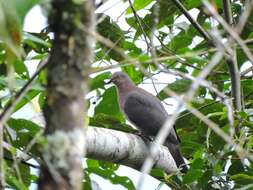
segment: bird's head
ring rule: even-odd
[[[109,82],[111,82],[115,84],[116,86],[120,87],[125,85],[132,84],[132,82],[128,75],[126,73],[122,72],[115,72],[112,76]]]

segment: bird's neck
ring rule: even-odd
[[[117,87],[119,92],[122,93],[126,94],[127,93],[135,89],[137,87],[132,83],[127,83],[123,84],[119,84]]]
[[[125,98],[128,94],[129,93],[135,89],[136,88],[137,88],[134,84],[130,83],[126,84],[123,85],[125,86],[118,85],[117,88],[118,96],[121,109],[124,109],[125,99],[127,98]]]

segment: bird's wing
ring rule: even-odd
[[[146,92],[139,89],[135,91],[133,91],[128,93],[124,106],[124,111],[129,120],[139,128],[144,134],[149,135],[155,136],[166,120],[169,116],[165,110],[161,103],[157,98],[150,94]],[[179,143],[177,137],[176,133],[173,128],[167,138],[170,142],[177,144]]]

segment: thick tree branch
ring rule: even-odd
[[[103,128],[89,127],[86,133],[86,152],[87,150],[86,157],[91,158],[102,160],[104,160],[129,166],[133,168],[140,169],[145,159],[149,154],[149,150],[147,147],[147,142],[144,142],[142,138],[136,135],[119,131],[108,129]],[[170,173],[177,170],[176,165],[169,151],[166,147],[157,145],[157,149],[158,149],[157,153],[154,157],[155,162],[154,167],[162,169],[168,173]]]
[[[139,170],[142,164],[149,153],[148,144],[150,142],[145,142],[141,137],[134,134],[127,133],[119,131],[104,128],[92,127],[88,127],[85,133],[86,157],[88,158],[100,160],[107,161],[128,166]],[[167,147],[163,146],[157,146],[158,151],[154,158],[155,161],[154,168],[159,168],[164,170],[167,174],[174,172],[178,170],[176,165]],[[16,157],[25,162],[29,156],[18,149]],[[12,147],[4,141],[4,148],[8,150]],[[154,145],[154,142],[150,143]]]

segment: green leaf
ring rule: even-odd
[[[205,172],[203,174],[198,180],[198,184],[199,188],[202,188],[204,190],[211,190],[213,189],[211,185],[212,172],[213,171],[207,168]]]
[[[168,88],[178,94],[181,94],[186,92],[189,88],[192,83],[192,81],[188,79],[180,79],[178,80],[174,81],[176,82],[171,83],[166,87],[165,88],[165,89]],[[157,96],[162,100],[167,99],[165,98],[169,97],[165,91],[166,90],[161,90]]]
[[[22,24],[23,24],[24,19],[26,15],[31,8],[37,4],[38,4],[43,0],[11,0],[9,1],[14,1],[16,6],[16,8],[19,18],[20,19]]]
[[[142,71],[141,73],[139,70],[137,70],[135,66],[131,65],[128,66],[124,67],[122,67],[122,70],[127,73],[130,78],[134,81],[134,83],[138,84],[142,81],[143,77]]]
[[[34,135],[40,130],[41,130],[41,127],[35,123],[31,121],[23,119],[15,119],[11,118],[13,119],[8,120],[8,126],[9,126],[14,130],[18,132],[21,131],[25,132],[29,132],[29,134],[33,136]]]
[[[95,115],[99,113],[103,113],[109,115],[111,115],[115,117],[121,121],[124,121],[124,117],[121,112],[119,106],[118,102],[116,88],[114,87],[110,87],[112,88],[107,89],[104,93],[102,97],[102,101],[95,107]]]
[[[48,48],[52,47],[50,46],[52,45],[48,42],[44,40],[46,40],[44,36],[44,39],[39,37],[40,35],[44,35],[42,34],[38,33],[40,34],[28,32],[23,32],[24,38],[24,42],[29,40],[30,41],[31,41],[44,46]]]
[[[21,48],[20,46],[21,40],[22,20],[17,13],[16,8],[14,1],[0,1],[0,29],[1,27],[0,34],[0,40],[1,40],[8,46],[7,50],[9,58],[12,54],[18,57],[20,57],[21,53]]]
[[[240,173],[240,171],[238,171],[238,173],[234,175],[230,176],[230,179],[234,181],[234,183],[235,181],[237,185],[235,186],[240,187],[240,186],[243,187],[245,185],[251,184],[253,180],[253,175],[249,175],[244,173]]]
[[[123,47],[125,41],[125,37],[124,33],[121,29],[117,24],[116,22],[112,21],[110,17],[106,15],[102,14],[100,14],[100,18],[103,19],[97,26],[97,30],[99,34],[108,39],[115,44],[115,48],[116,47],[124,48]],[[111,58],[117,61],[122,61],[123,59],[122,55],[110,47],[106,47],[104,44],[100,44],[104,49],[105,51],[110,57]]]
[[[201,6],[202,4],[202,2],[198,0],[185,0],[184,3],[185,6],[189,9],[195,8]]]
[[[192,102],[192,106],[200,111],[205,115],[207,115],[211,113],[219,112],[223,111],[224,105],[216,101],[209,99],[202,99],[202,101],[196,102]],[[203,124],[200,119],[197,118],[187,111],[185,111],[181,113],[181,115],[177,121],[176,124],[177,127],[186,127],[185,125],[187,122],[187,128],[196,127],[196,125],[201,124],[202,127],[203,125]],[[222,125],[226,123],[228,121],[223,121],[222,124],[219,117],[213,117],[212,120],[221,124]]]
[[[1,1],[0,2],[0,29],[1,27],[0,34],[0,40],[4,41],[8,47],[9,50],[18,57],[20,57],[21,53],[21,47],[20,47],[22,35],[22,28],[25,16],[30,9],[36,4],[40,2],[40,0],[9,0],[7,1],[3,0]]]
[[[42,91],[38,90],[30,90],[20,101],[16,106],[14,110],[14,112],[18,111],[20,109],[28,103]]]
[[[28,190],[28,187],[27,187],[14,176],[12,175],[6,175],[6,181],[9,186],[16,190]]]
[[[90,89],[91,91],[96,89],[101,88],[103,89],[105,84],[104,80],[107,79],[109,79],[111,77],[111,73],[109,72],[105,72],[103,73],[102,73],[98,75],[94,78],[91,79]]]
[[[152,2],[154,1],[152,0],[134,0],[133,5],[133,6],[135,10],[136,11],[137,11],[144,8]],[[132,12],[131,8],[128,8],[126,14],[126,15],[132,13]]]
[[[201,177],[203,173],[202,170],[198,169],[190,169],[183,178],[183,183],[185,184],[189,184],[197,180]]]
[[[185,48],[190,45],[191,45],[192,41],[192,37],[188,35],[185,31],[183,31],[181,32],[174,37],[171,41],[168,46],[179,53],[183,53],[187,52],[182,48]]]
[[[23,32],[24,37],[23,42],[23,46],[27,54],[32,50],[36,51],[35,52],[43,54],[44,53],[48,52],[51,47],[51,41],[49,37],[46,33],[33,33]],[[29,49],[28,47],[29,45]]]
[[[163,170],[161,169],[153,168],[150,173],[151,175],[152,176],[156,178],[164,178],[165,174]]]
[[[14,68],[16,73],[22,76],[24,76],[24,78],[28,79],[29,77],[29,73],[27,68],[23,61],[19,60],[15,60],[14,63]]]
[[[89,120],[89,124],[90,126],[94,126],[106,128],[117,130],[125,132],[127,132],[132,133],[137,131],[130,126],[124,123],[119,119],[116,117],[112,115],[108,115],[103,113],[97,113],[95,116],[90,118]]]
[[[23,119],[10,119],[8,122],[8,126],[13,129],[16,133],[16,137],[17,136],[13,141],[13,146],[15,146],[17,148],[25,148],[39,131],[42,129],[39,125],[36,124],[31,121]]]
[[[30,167],[27,165],[25,165],[21,163],[20,165],[19,163],[19,168],[23,183],[28,187],[31,183]]]
[[[253,81],[249,79],[247,80],[242,80],[241,83],[242,88],[243,92],[243,95],[248,99],[252,99],[253,97],[253,91],[252,87],[253,85]]]
[[[103,169],[96,167],[93,168],[89,167],[85,169],[87,172],[96,174],[106,179],[111,180],[109,181],[113,184],[117,184],[121,185],[129,190],[135,190],[135,187],[132,181],[128,177],[124,176],[118,176],[114,171],[110,170]]]
[[[194,160],[193,163],[191,163],[190,167],[191,165],[191,169],[198,170],[202,170],[204,166],[204,162],[203,159],[199,158],[198,158]]]

